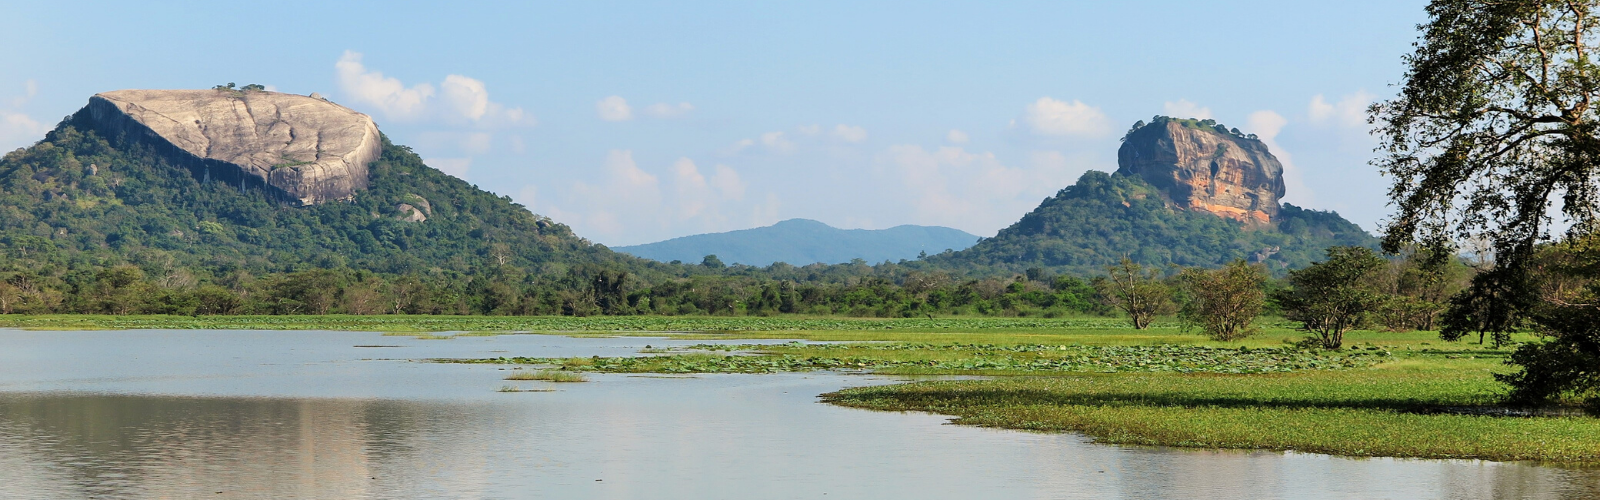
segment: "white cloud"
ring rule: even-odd
[[[568,194],[567,204],[580,207],[569,211],[554,207],[548,207],[551,217],[577,224],[585,230],[586,235],[612,237],[624,236],[624,220],[634,227],[654,222],[659,224],[661,220],[659,178],[638,167],[630,150],[611,150],[607,154],[601,169],[603,177],[597,185],[577,180]]]
[[[12,100],[12,108],[19,108],[28,103],[31,99],[37,95],[38,91],[38,86],[36,81],[32,79],[28,79],[23,83],[24,91],[23,95],[17,97]]]
[[[812,124],[814,125],[801,126],[797,127],[797,131],[805,135],[818,135],[821,131],[821,125]]]
[[[627,121],[633,119],[632,109],[625,99],[620,96],[613,95],[602,99],[596,102],[596,110],[600,119],[607,121]]]
[[[729,155],[736,154],[754,145],[755,141],[751,139],[742,139],[737,141],[724,150],[723,153]]]
[[[43,139],[43,135],[50,130],[48,126],[39,122],[23,112],[12,110],[0,109],[0,156],[16,148],[30,145]],[[35,80],[30,79],[23,82],[23,94],[11,100],[12,108],[19,108],[29,102],[38,92],[38,86]]]
[[[731,168],[720,164],[715,167],[716,172],[710,180],[710,185],[719,191],[724,197],[734,200],[743,200],[747,185],[741,178],[737,172]]]
[[[777,194],[769,192],[765,197],[764,201],[754,206],[751,211],[750,225],[756,227],[772,225],[779,221],[779,210],[780,204]]]
[[[694,106],[687,102],[681,102],[675,105],[667,103],[659,103],[653,104],[645,108],[645,113],[656,118],[672,118],[685,115],[694,110]]]
[[[472,158],[429,158],[423,160],[425,164],[452,176],[465,180],[472,161]]]
[[[596,180],[574,182],[571,189],[544,198],[539,207],[553,218],[573,224],[580,234],[618,245],[655,241],[676,235],[730,230],[743,227],[747,185],[736,170],[725,165],[702,169],[692,158],[682,157],[656,169],[638,164],[629,150],[613,150],[608,153]],[[537,193],[530,193],[524,197],[531,200]]]
[[[448,75],[440,87],[441,96],[448,107],[450,113],[472,120],[480,120],[488,110],[489,100],[487,91],[482,81],[459,75]]]
[[[902,195],[911,197],[906,203],[914,210],[914,217],[918,223],[953,226],[977,233],[988,232],[1011,223],[1038,204],[1040,199],[1071,183],[1085,168],[1073,168],[1072,162],[1059,152],[1049,151],[1035,153],[1026,167],[1005,166],[993,153],[970,152],[961,147],[945,146],[930,151],[915,145],[894,145],[880,157],[880,163],[890,168],[890,177],[903,183]]]
[[[0,155],[19,147],[23,147],[43,139],[44,134],[49,131],[47,127],[25,114],[0,110]]]
[[[1345,96],[1335,103],[1328,103],[1323,95],[1319,94],[1313,97],[1309,105],[1308,113],[1312,123],[1324,123],[1331,122],[1338,125],[1349,127],[1360,127],[1366,125],[1367,116],[1366,110],[1375,97],[1362,89],[1353,94]]]
[[[956,129],[951,129],[946,135],[946,141],[956,144],[964,144],[968,142],[970,138],[966,132]]]
[[[605,163],[605,168],[610,177],[611,185],[622,188],[622,194],[654,193],[658,183],[658,178],[640,169],[632,156],[631,150],[613,150],[608,153]]]
[[[424,83],[407,88],[400,80],[392,77],[385,77],[381,72],[368,70],[362,63],[363,54],[346,50],[335,66],[341,91],[352,97],[356,103],[372,106],[387,115],[398,118],[419,118],[424,111],[427,100],[432,97],[435,91],[431,85]]]
[[[1069,103],[1048,97],[1043,97],[1026,107],[1023,120],[1035,134],[1054,136],[1098,137],[1106,135],[1111,129],[1109,119],[1099,109],[1076,100]]]
[[[783,132],[770,132],[760,135],[760,143],[773,150],[780,152],[791,152],[794,148],[794,143],[786,138]]]
[[[522,187],[514,198],[517,203],[521,204],[529,210],[537,213],[536,203],[539,199],[538,193],[538,189],[536,185],[529,184]]]
[[[677,206],[680,219],[702,218],[701,227],[722,227],[729,219],[723,214],[722,205],[724,201],[737,201],[743,199],[746,185],[735,170],[724,165],[718,165],[714,168],[715,173],[708,179],[702,174],[696,164],[690,159],[685,157],[675,161],[672,166]]]
[[[1289,153],[1274,140],[1289,121],[1281,115],[1271,110],[1261,110],[1250,114],[1247,119],[1247,129],[1259,138],[1279,160],[1284,169],[1283,175],[1287,193],[1282,200],[1308,207],[1315,198],[1315,194],[1304,181],[1301,173]]]
[[[851,143],[859,143],[864,141],[867,137],[867,132],[863,127],[840,124],[833,129],[833,135],[841,140]]]
[[[486,132],[476,132],[467,134],[461,142],[460,148],[471,154],[482,154],[486,153],[490,150],[492,135]]]
[[[686,219],[701,215],[708,205],[707,193],[708,189],[706,180],[692,160],[685,157],[675,161],[672,167],[678,196],[678,203],[679,217]]]
[[[1214,117],[1210,108],[1202,106],[1184,99],[1180,99],[1175,102],[1165,102],[1163,106],[1164,114],[1176,118],[1210,119]]]
[[[361,53],[346,50],[335,66],[340,91],[350,97],[353,105],[373,108],[388,118],[409,121],[437,119],[456,124],[470,124],[480,127],[490,127],[535,124],[537,120],[520,108],[510,107],[491,101],[485,82],[462,75],[447,75],[437,88],[427,83],[421,83],[408,87],[400,80],[363,66]]]

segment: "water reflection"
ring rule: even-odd
[[[418,472],[441,469],[436,457],[466,458],[475,455],[459,448],[475,443],[446,440],[418,442],[438,433],[438,424],[461,414],[449,405],[374,401],[156,397],[116,395],[23,395],[0,398],[0,447],[8,458],[6,479],[35,477],[33,492],[62,497],[117,497],[178,498],[213,492],[231,496],[291,498],[373,498],[377,492],[412,490],[400,484],[415,479]],[[453,473],[483,469],[470,463],[448,464]],[[470,486],[474,481],[455,481],[454,487]],[[418,428],[431,428],[428,434],[419,434]],[[471,488],[454,493],[470,494]]]
[[[0,498],[1213,498],[1600,498],[1600,472],[1467,461],[1360,459],[1261,452],[1199,451],[1101,446],[1072,435],[1027,433],[946,425],[935,415],[870,412],[817,404],[814,395],[852,385],[884,383],[886,379],[825,374],[731,375],[667,378],[602,375],[585,384],[516,383],[528,388],[558,388],[556,393],[498,393],[504,373],[494,367],[371,360],[349,346],[371,343],[377,335],[275,336],[275,332],[224,332],[226,342],[202,333],[79,332],[57,337],[0,333],[0,341],[32,353],[23,370],[5,360],[18,350],[0,352],[0,411]],[[571,339],[521,336],[428,343],[405,343],[418,356],[511,350],[513,355],[618,350],[660,339]],[[183,364],[186,346],[209,340],[208,356]],[[48,362],[53,353],[69,353],[90,365]]]

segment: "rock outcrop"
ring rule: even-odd
[[[1279,200],[1284,194],[1283,167],[1262,142],[1251,136],[1243,135],[1210,121],[1184,120],[1158,117],[1153,123],[1137,127],[1126,136],[1118,154],[1119,174],[1139,177],[1160,189],[1175,205],[1192,210],[1204,211],[1250,224],[1265,224],[1274,220],[1280,209]]]
[[[173,153],[203,180],[262,186],[287,201],[304,205],[347,199],[368,186],[368,164],[378,158],[382,149],[379,131],[371,117],[319,98],[265,91],[207,90],[122,90],[95,94],[77,118],[87,118],[91,125],[107,137],[141,141]]]

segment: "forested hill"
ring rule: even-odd
[[[532,213],[510,201],[426,166],[409,148],[382,140],[381,156],[371,167],[369,188],[355,193],[352,200],[299,207],[275,201],[255,184],[246,189],[194,173],[171,155],[140,141],[107,140],[96,133],[85,112],[78,113],[31,147],[11,152],[0,159],[0,252],[8,269],[48,274],[131,263],[159,273],[179,269],[203,269],[207,272],[279,272],[318,268],[347,268],[394,274],[460,272],[479,269],[514,267],[537,273],[561,273],[572,267],[590,264],[638,273],[666,269],[665,265],[613,252],[575,236],[568,227]]]
[[[1329,246],[1362,246],[1376,248],[1377,240],[1358,226],[1331,212],[1309,210],[1286,204],[1268,226],[1251,225],[1205,212],[1173,208],[1159,190],[1137,177],[1093,171],[1085,173],[1075,185],[1064,188],[1013,225],[963,251],[930,256],[926,261],[930,266],[971,274],[1021,272],[1032,267],[1082,276],[1104,274],[1104,268],[1126,256],[1140,264],[1164,267],[1170,264],[1213,268],[1238,258],[1262,262],[1275,272],[1302,267],[1321,259]]]
[[[948,249],[964,249],[974,244],[979,237],[959,230],[945,227],[904,225],[880,230],[838,229],[818,221],[803,219],[789,219],[770,226],[736,231],[688,236],[647,244],[612,248],[617,251],[665,262],[675,260],[698,264],[705,255],[716,255],[722,262],[764,266],[779,262],[800,266],[816,263],[832,264],[845,263],[857,259],[870,263],[917,259],[921,253],[935,254]]]

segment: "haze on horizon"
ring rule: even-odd
[[[1386,214],[1387,181],[1366,163],[1373,153],[1363,108],[1389,94],[1423,16],[1422,1],[1321,4],[1252,1],[1206,6],[1189,2],[1060,3],[1044,2],[928,6],[909,2],[800,2],[762,5],[593,2],[523,5],[465,2],[443,7],[404,3],[321,4],[308,2],[203,4],[9,3],[0,27],[0,151],[30,144],[97,92],[131,88],[204,88],[228,82],[265,84],[278,91],[322,95],[373,116],[392,141],[411,146],[434,166],[572,226],[579,235],[613,246],[761,226],[792,218],[815,219],[842,228],[886,228],[902,224],[941,225],[989,237],[1088,170],[1114,171],[1118,139],[1133,122],[1158,114],[1212,119],[1261,136],[1285,165],[1289,203],[1340,213],[1371,231]],[[263,16],[263,8],[294,15]]]

